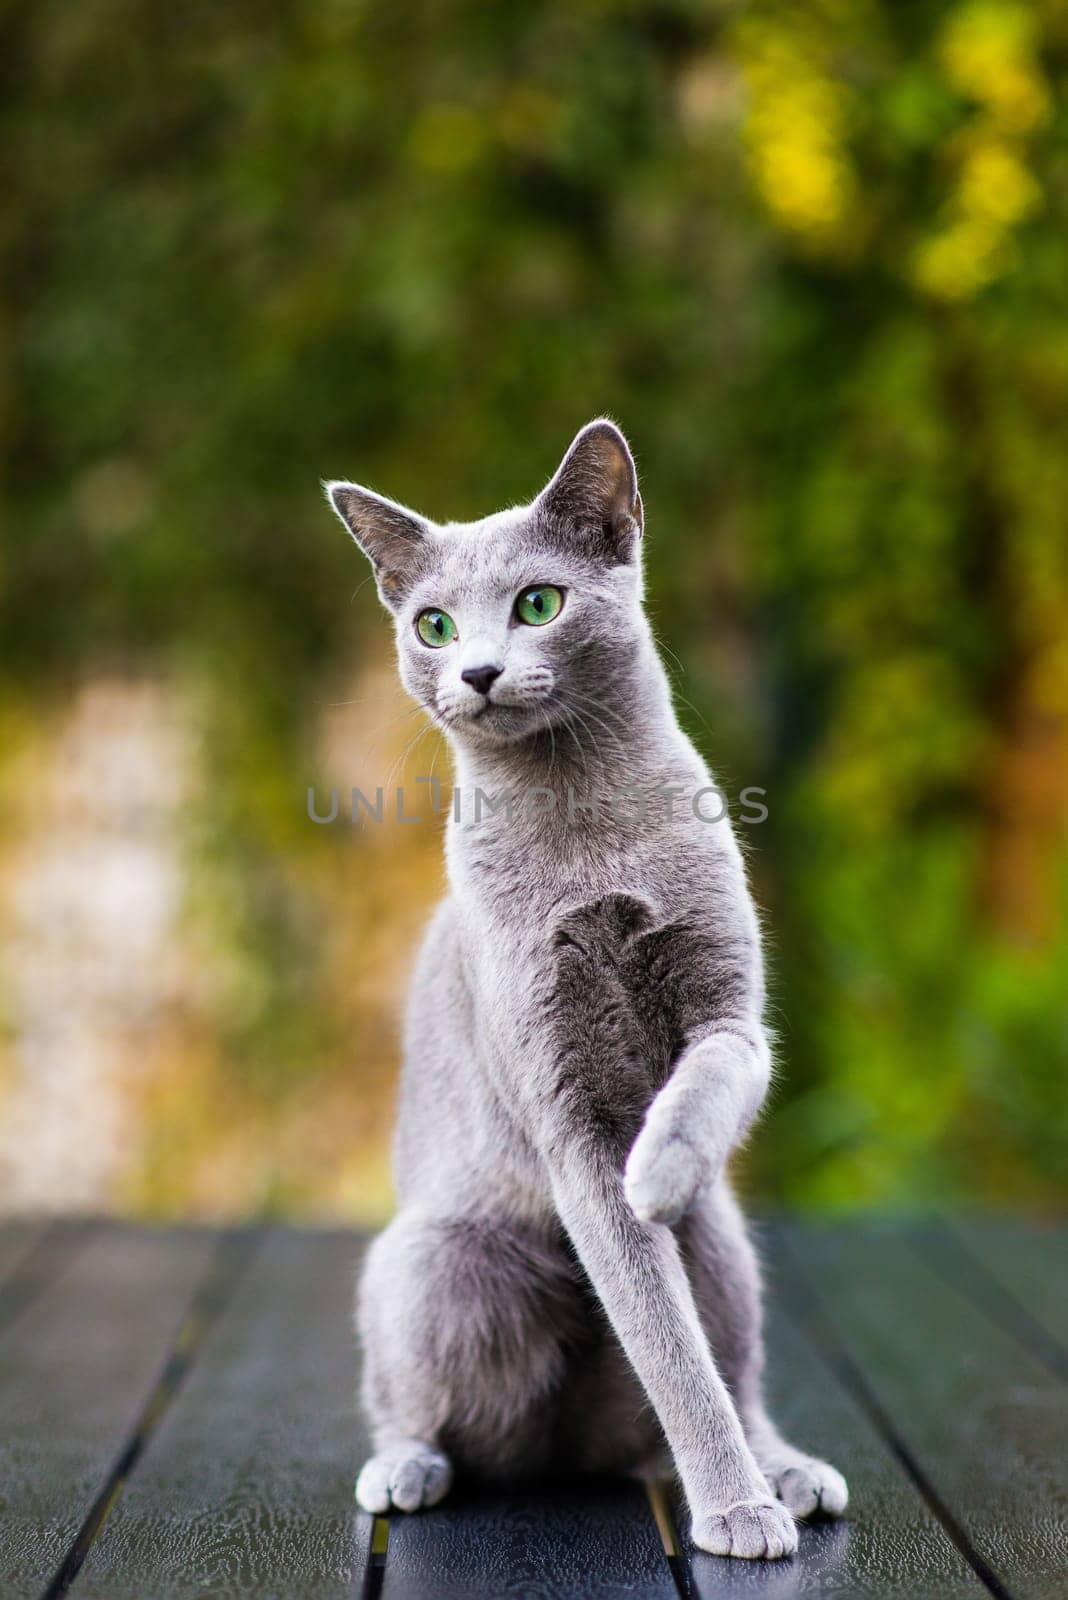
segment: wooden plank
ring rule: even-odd
[[[412,1516],[394,1515],[391,1521],[381,1600],[532,1600],[678,1600],[678,1594],[644,1490],[634,1482],[556,1484],[514,1493],[455,1493],[438,1508]]]
[[[851,1503],[846,1519],[802,1525],[797,1557],[777,1567],[689,1553],[692,1587],[700,1600],[739,1600],[746,1596],[833,1596],[838,1600],[886,1600],[929,1594],[944,1600],[988,1600],[988,1591],[960,1554],[861,1406],[847,1391],[834,1370],[832,1352],[790,1298],[788,1277],[770,1246],[765,1250],[768,1297],[766,1332],[768,1352],[767,1386],[771,1412],[788,1440],[840,1467],[850,1486]]]
[[[39,1596],[63,1562],[134,1425],[171,1346],[195,1286],[214,1245],[211,1235],[108,1227],[95,1236],[56,1279],[26,1306],[0,1337],[0,1574],[5,1600]]]
[[[1068,1514],[1063,1481],[1063,1449],[1068,1430],[1068,1391],[1024,1349],[911,1248],[901,1227],[872,1225],[833,1229],[793,1224],[785,1228],[792,1255],[815,1291],[827,1320],[854,1360],[875,1406],[937,1496],[943,1519],[988,1581],[1019,1600],[1059,1600],[1068,1563]]]
[[[960,1254],[958,1282],[982,1302],[987,1311],[1031,1345],[1040,1358],[1064,1376],[1068,1368],[1068,1230],[1064,1225],[1026,1223],[1013,1218],[956,1218],[925,1235],[928,1246],[957,1246]]]
[[[42,1221],[16,1219],[0,1224],[0,1293],[2,1293],[12,1272],[24,1259],[45,1230],[46,1224]]]
[[[76,1584],[75,1595],[113,1600],[167,1600],[206,1595],[350,1600],[359,1593],[369,1554],[372,1520],[354,1506],[353,1483],[363,1452],[353,1393],[358,1365],[352,1326],[352,1302],[360,1243],[352,1234],[279,1232],[267,1236],[228,1305],[206,1338],[196,1363],[89,1553]]]
[[[0,1229],[0,1333],[23,1313],[27,1306],[58,1278],[99,1230],[99,1224],[89,1220],[39,1219],[9,1222]]]

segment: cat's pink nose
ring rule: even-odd
[[[486,665],[478,667],[468,668],[461,672],[461,679],[483,695],[488,695],[492,685],[501,674],[502,669],[494,665]]]

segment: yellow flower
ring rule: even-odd
[[[1052,100],[1037,57],[1033,12],[1008,0],[969,0],[952,15],[941,36],[937,51],[952,87],[978,104],[970,126],[955,138],[946,152],[956,161],[956,182],[943,210],[943,224],[914,252],[913,278],[924,291],[944,300],[968,299],[1003,272],[1012,257],[1011,230],[1039,206],[1043,191],[1026,165],[1026,137],[1048,119]]]
[[[971,0],[950,20],[942,36],[940,54],[951,83],[956,89],[980,102],[999,123],[1018,132],[1030,131],[1047,120],[1051,110],[1051,97],[1035,56],[1035,19],[1029,8],[997,0]]]
[[[1020,220],[1036,208],[1041,199],[1041,188],[1012,148],[994,141],[983,141],[975,144],[963,161],[956,199],[961,209],[976,218],[983,218],[1005,228]]]
[[[1004,247],[1000,231],[979,218],[958,218],[920,245],[914,257],[913,272],[917,285],[936,298],[948,301],[960,301],[968,299],[996,278],[1002,263]]]
[[[819,70],[819,53],[814,42],[771,23],[750,21],[738,33],[742,69],[748,96],[745,136],[754,183],[768,210],[784,228],[816,246],[835,244],[841,238],[855,198],[856,186],[846,147],[851,108],[849,91]]]

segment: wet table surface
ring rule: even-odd
[[[960,1597],[1053,1600],[1068,1595],[1068,1271],[1068,1229],[1003,1219],[864,1220],[830,1227],[773,1217],[757,1226],[768,1282],[769,1389],[776,1416],[792,1440],[836,1462],[851,1482],[849,1517],[803,1528],[798,1556],[784,1563],[725,1561],[688,1548],[685,1514],[670,1485],[560,1481],[498,1496],[457,1491],[439,1509],[414,1517],[372,1518],[355,1508],[351,1486],[366,1445],[353,1399],[359,1367],[351,1320],[352,1288],[365,1240],[348,1231],[161,1229],[81,1221],[12,1222],[0,1227],[0,1600],[65,1595],[106,1600],[173,1600],[196,1596],[456,1600],[460,1597],[663,1597]]]

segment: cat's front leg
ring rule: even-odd
[[[636,1216],[643,1222],[675,1223],[689,1210],[699,1192],[712,1184],[734,1147],[741,1141],[762,1105],[770,1079],[771,1065],[770,1051],[759,1024],[746,1027],[717,1027],[687,1047],[668,1081],[652,1101],[626,1162],[624,1184],[626,1198]]]
[[[581,1135],[554,1143],[549,1162],[558,1213],[627,1357],[650,1398],[666,1436],[693,1515],[692,1536],[698,1546],[715,1554],[774,1559],[794,1553],[799,1539],[792,1515],[775,1497],[748,1444],[731,1397],[717,1369],[703,1331],[676,1240],[668,1230],[639,1223],[620,1192],[618,1174],[608,1152]]]
[[[556,1024],[548,1036],[550,1051],[534,1071],[527,1060],[525,1082],[536,1082],[534,1142],[544,1158],[557,1212],[628,1359],[652,1402],[678,1469],[692,1511],[694,1541],[714,1554],[778,1558],[797,1549],[797,1532],[791,1515],[775,1498],[747,1442],[735,1405],[713,1359],[675,1237],[669,1230],[640,1221],[623,1195],[619,1172],[648,1098],[649,1064],[643,1059],[655,1034],[644,1011],[642,994],[621,969],[633,948],[643,973],[653,970],[647,958],[656,951],[635,949],[649,920],[645,907],[627,897],[612,896],[565,917],[553,942],[555,985],[549,1012]]]

